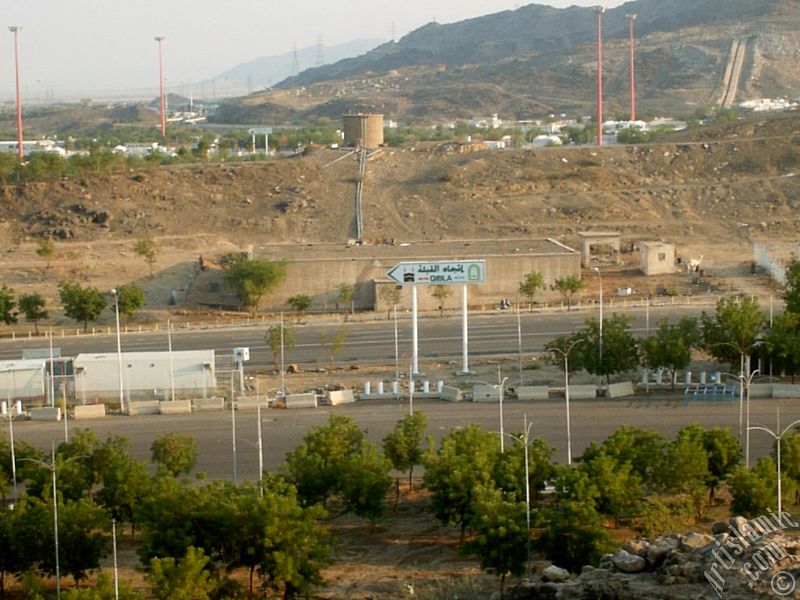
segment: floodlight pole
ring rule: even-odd
[[[0,417],[7,419],[9,424],[9,433],[12,473],[12,480],[14,499],[14,504],[18,504],[18,489],[16,473],[16,466],[15,447],[13,427],[14,411],[15,407],[17,416],[22,415],[22,407],[20,399],[12,405],[9,398],[8,404],[4,400],[0,406]]]
[[[603,94],[602,71],[602,18],[605,8],[601,6],[596,6],[595,9],[597,16],[597,68],[598,66],[597,78],[597,146],[603,146]]]
[[[122,365],[121,343],[119,309],[119,303],[118,290],[114,287],[111,291],[114,298],[115,308],[116,334],[118,365],[118,375],[120,410],[123,414],[125,410],[124,397],[123,370]]]
[[[166,111],[164,89],[163,62],[163,42],[165,38],[164,36],[157,36],[153,39],[157,40],[159,53],[159,83],[160,95],[159,93],[160,101],[160,117],[161,137],[165,139],[166,133]]]
[[[16,113],[18,144],[18,160],[22,162],[24,157],[23,144],[22,106],[21,103],[20,81],[19,64],[19,57],[18,38],[19,34],[22,30],[22,26],[18,25],[16,26],[10,26],[9,29],[14,35],[15,76],[16,78]]]
[[[634,46],[634,22],[637,16],[636,14],[631,13],[626,15],[629,21],[629,39],[630,61],[630,121],[632,122],[636,120],[635,98],[635,69]]]

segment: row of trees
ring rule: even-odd
[[[570,309],[574,296],[585,287],[585,281],[578,275],[570,275],[555,279],[551,289],[559,292]],[[531,305],[538,292],[547,288],[544,276],[541,272],[535,271],[526,274],[520,284],[518,290],[520,294],[526,297]]]

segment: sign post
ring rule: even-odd
[[[463,372],[468,374],[468,300],[467,285],[471,283],[485,283],[485,260],[452,260],[450,261],[402,262],[397,264],[387,272],[387,277],[399,284],[411,284],[412,288],[412,374],[419,375],[418,360],[418,308],[417,285],[449,285],[458,284],[462,285],[462,350]]]

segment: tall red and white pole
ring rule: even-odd
[[[16,113],[18,140],[18,158],[21,162],[24,156],[23,145],[22,111],[21,102],[20,84],[19,63],[18,34],[22,30],[22,26],[10,26],[9,30],[14,33],[15,61],[16,89]]]
[[[163,62],[163,46],[164,36],[156,36],[155,39],[158,43],[159,55],[159,78],[160,100],[160,119],[161,135],[163,139],[166,135],[166,111],[164,89]]]
[[[596,6],[595,9],[597,16],[597,73],[597,146],[603,146],[603,95],[602,72],[602,18],[605,8],[601,6]]]
[[[626,15],[629,20],[629,36],[630,58],[630,121],[636,121],[635,85],[635,69],[634,46],[634,22],[636,18],[637,14],[628,14]]]

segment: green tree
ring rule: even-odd
[[[312,303],[312,299],[310,295],[304,294],[299,294],[289,298],[286,303],[295,311],[301,313],[308,309]]]
[[[152,481],[149,474],[148,465],[143,461],[134,459],[130,453],[131,443],[129,439],[122,436],[115,436],[110,438],[94,451],[91,462],[100,475],[101,488],[98,492],[96,498],[111,514],[120,523],[131,523],[132,536],[135,530],[135,507],[140,505],[145,497],[149,495],[152,488]]]
[[[586,327],[582,333],[582,342],[579,347],[584,367],[588,372],[605,377],[608,383],[612,375],[628,372],[636,368],[639,363],[639,358],[637,352],[637,341],[630,331],[631,317],[615,314],[609,319],[603,319],[602,352],[599,322],[596,318],[590,318],[586,323]]]
[[[103,509],[90,500],[81,499],[76,501],[66,502],[59,506],[59,532],[60,566],[61,573],[71,575],[78,586],[87,576],[89,571],[99,569],[100,560],[107,555],[110,525],[108,516]]]
[[[276,371],[279,367],[279,361],[281,353],[281,347],[283,346],[284,353],[292,349],[296,343],[296,336],[295,329],[280,322],[279,324],[270,326],[267,330],[265,337],[265,341],[273,356],[273,366]]]
[[[50,270],[52,266],[52,259],[55,254],[55,244],[51,238],[45,238],[40,240],[37,246],[36,254],[46,260],[46,266],[47,270]]]
[[[345,462],[337,487],[345,503],[345,510],[351,512],[356,515],[368,518],[374,522],[383,512],[385,508],[385,497],[391,486],[392,480],[389,474],[391,463],[373,444],[365,443],[359,453],[351,455]]]
[[[35,334],[38,335],[38,323],[43,319],[48,318],[48,312],[45,308],[45,299],[41,294],[37,293],[23,294],[19,300],[19,308],[27,321],[34,323],[35,329]]]
[[[613,457],[601,453],[590,460],[581,462],[580,470],[584,472],[597,491],[597,510],[614,518],[617,528],[622,516],[632,511],[642,493],[641,481],[629,462],[620,463]]]
[[[569,275],[556,279],[551,287],[553,290],[557,290],[568,304],[568,310],[571,309],[572,299],[580,290],[584,288],[585,283],[579,275]]]
[[[359,456],[366,446],[366,441],[363,433],[351,418],[339,415],[331,415],[326,425],[314,428],[306,435],[302,443],[286,457],[286,470],[290,479],[297,488],[298,497],[305,506],[320,503],[324,506],[331,495],[339,490],[342,478],[353,458]]]
[[[513,443],[505,446],[505,452],[500,455],[495,466],[493,477],[496,486],[505,493],[507,498],[516,501],[524,501],[526,492],[525,483],[525,436],[524,432],[513,433]],[[546,482],[551,480],[554,474],[554,466],[552,460],[556,450],[551,447],[542,439],[533,438],[527,440],[528,450],[528,487],[532,499],[536,499],[545,488]]]
[[[696,320],[689,317],[684,317],[674,324],[670,323],[666,318],[661,321],[657,330],[641,343],[644,364],[650,369],[664,368],[669,371],[673,391],[675,386],[675,374],[677,370],[686,368],[691,360],[692,350],[701,342]]]
[[[351,285],[347,283],[343,282],[337,286],[336,309],[337,313],[340,309],[340,304],[344,306],[346,311],[352,299],[353,295],[353,289]]]
[[[152,461],[164,468],[167,472],[176,477],[182,473],[189,474],[197,462],[197,441],[193,436],[172,432],[157,437],[150,446]]]
[[[800,261],[797,255],[792,254],[790,261],[785,271],[785,276],[786,282],[783,297],[786,304],[786,311],[796,314],[800,314]]]
[[[734,514],[752,518],[776,509],[777,501],[777,473],[776,464],[772,457],[764,456],[759,459],[754,467],[749,471],[741,465],[735,469],[728,482],[733,499],[731,505],[731,510]],[[790,505],[796,494],[796,483],[783,469],[781,474],[782,500],[784,506]]]
[[[149,237],[138,240],[134,245],[134,250],[137,255],[143,258],[147,265],[148,265],[150,277],[153,277],[153,269],[157,259],[157,247],[155,242],[152,238]]]
[[[330,369],[333,370],[335,365],[335,358],[344,346],[348,337],[349,333],[347,329],[342,327],[334,333],[328,332],[320,332],[318,335],[318,341],[325,351],[329,358],[330,362]]]
[[[499,490],[492,488],[478,488],[472,510],[474,514],[471,524],[475,536],[463,546],[463,551],[478,555],[483,569],[500,576],[500,594],[504,593],[505,579],[507,575],[520,576],[524,573],[530,536],[526,520],[526,506],[524,502],[505,500]]]
[[[715,496],[717,486],[726,479],[741,462],[742,458],[742,451],[738,439],[729,428],[718,428],[704,429],[698,425],[685,427],[679,433],[679,437],[685,431],[694,430],[699,433],[702,445],[708,456],[708,475],[706,482],[709,489],[709,501],[713,501]]]
[[[69,600],[146,600],[143,593],[134,591],[129,583],[122,580],[118,581],[116,590],[114,580],[109,573],[101,571],[97,575],[94,586],[89,588],[75,589],[69,591],[64,594],[64,599]]]
[[[36,558],[30,551],[32,545],[31,540],[24,539],[22,529],[19,524],[25,507],[24,503],[14,509],[6,507],[4,502],[0,510],[0,599],[4,600],[6,596],[5,583],[6,575],[14,574],[18,576],[32,567]]]
[[[602,524],[602,519],[591,500],[563,500],[545,511],[544,520],[549,526],[536,541],[536,546],[555,564],[572,571],[578,571],[585,565],[596,565],[603,555],[611,550],[612,543]]]
[[[703,512],[705,493],[710,476],[708,454],[704,448],[702,439],[687,433],[679,435],[667,448],[662,461],[659,466],[658,479],[663,490],[670,493],[686,494],[691,497],[695,508],[696,516],[700,518]]]
[[[134,317],[137,311],[141,309],[145,303],[145,298],[143,289],[136,283],[130,283],[119,286],[117,289],[119,311],[120,315],[130,319]]]
[[[254,259],[238,258],[227,265],[224,277],[226,284],[233,289],[241,305],[247,308],[253,317],[257,311],[263,296],[272,291],[286,277],[286,263],[282,261],[272,261],[261,259]]]
[[[18,313],[15,311],[16,303],[14,290],[6,285],[0,285],[0,322],[9,325],[17,323],[17,317]]]
[[[402,290],[402,286],[396,285],[385,285],[380,287],[379,296],[388,305],[387,314],[387,319],[390,319],[392,311],[396,305],[400,302]]]
[[[426,453],[424,464],[426,471],[424,478],[426,488],[430,491],[432,508],[436,516],[442,523],[453,526],[460,526],[462,543],[467,525],[471,523],[473,518],[472,505],[479,487],[492,487],[495,469],[499,454],[499,441],[496,435],[485,431],[476,425],[468,425],[464,429],[452,430],[442,441],[437,451],[430,450]]]
[[[658,467],[663,458],[667,445],[666,438],[654,430],[649,430],[634,426],[622,425],[598,447],[593,443],[586,449],[579,461],[589,461],[602,454],[613,458],[619,466],[629,462],[633,471],[640,479],[645,486],[652,487],[657,483]]]
[[[538,291],[546,289],[545,279],[542,273],[537,271],[526,273],[517,291],[527,298],[532,310],[533,299]]]
[[[777,370],[791,376],[794,384],[796,375],[800,368],[800,313],[786,311],[774,319],[772,328],[765,334],[764,339],[770,359]]]
[[[440,317],[443,317],[444,306],[447,299],[452,296],[453,292],[452,288],[447,285],[434,285],[431,291],[431,294],[437,301],[439,305],[438,308],[440,312]]]
[[[204,554],[203,549],[190,546],[183,557],[178,560],[172,557],[160,558],[153,558],[150,562],[150,570],[146,577],[152,588],[153,595],[159,600],[209,600],[210,594],[214,587],[210,574],[209,558]]]
[[[767,320],[766,316],[759,308],[757,299],[751,297],[739,300],[735,298],[722,298],[717,302],[715,316],[709,316],[704,312],[701,316],[701,325],[703,345],[704,349],[718,361],[734,365],[738,362],[743,363],[745,359],[753,350]]]
[[[408,471],[409,490],[413,489],[413,470],[415,465],[422,463],[424,452],[422,444],[427,426],[427,419],[424,413],[418,412],[406,416],[397,422],[393,430],[383,438],[383,450],[394,468],[400,471]]]
[[[73,283],[62,281],[58,286],[60,299],[66,316],[84,325],[84,331],[88,330],[88,322],[97,320],[107,303],[107,299],[97,288],[91,287],[84,288],[78,283]]]

